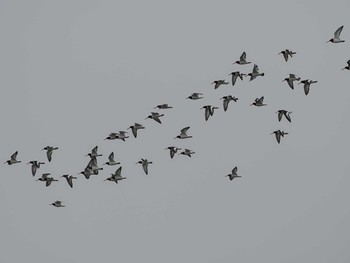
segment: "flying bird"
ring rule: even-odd
[[[47,146],[41,150],[46,150],[47,158],[50,163],[52,159],[52,155],[53,151],[58,149],[58,147]]]
[[[96,176],[99,172],[99,170],[103,170],[103,168],[98,167],[97,159],[96,155],[95,157],[91,157],[91,158],[88,164],[85,169],[87,168],[91,170],[92,170],[92,171]]]
[[[277,130],[272,133],[271,134],[271,135],[274,134],[276,139],[278,143],[279,145],[280,143],[281,137],[285,137],[283,136],[289,134],[285,132],[280,130]]]
[[[175,153],[177,153],[178,150],[180,150],[182,149],[174,146],[170,146],[165,149],[166,150],[170,150],[170,158],[172,159],[174,157]]]
[[[190,130],[190,126],[186,127],[182,129],[181,128],[180,135],[176,136],[174,139],[178,138],[179,139],[183,139],[192,138],[192,136],[187,135],[187,132],[189,128]]]
[[[282,54],[286,62],[287,62],[290,55],[291,59],[293,55],[297,53],[295,52],[294,52],[288,49],[284,50],[277,54]]]
[[[214,89],[216,89],[220,87],[220,85],[226,85],[230,83],[228,82],[227,82],[224,80],[217,80],[213,82],[210,84],[215,84]]]
[[[264,97],[263,95],[261,98],[256,98],[255,100],[250,106],[254,105],[255,106],[259,106],[257,107],[261,106],[265,106],[268,105],[263,103]]]
[[[137,131],[140,129],[145,129],[145,127],[143,125],[136,123],[135,124],[129,127],[128,129],[131,129],[132,131],[133,136],[136,138],[137,138]]]
[[[305,79],[307,80],[303,80],[298,84],[304,84],[304,91],[305,95],[309,95],[308,94],[310,90],[310,85],[316,83],[317,83],[317,81],[311,80]]]
[[[151,112],[151,116],[150,114],[146,119],[152,119],[160,124],[161,124],[161,122],[160,117],[164,116],[164,114],[160,114],[157,112]]]
[[[26,164],[32,164],[31,167],[31,169],[33,177],[35,176],[37,169],[39,169],[41,164],[46,164],[43,162],[35,161],[31,161]]]
[[[178,154],[189,156],[187,157],[191,157],[192,154],[194,154],[196,153],[189,149],[183,149],[185,150]]]
[[[17,160],[18,151],[15,152],[15,153],[10,156],[10,160],[8,160],[4,163],[7,163],[8,165],[17,164],[15,163],[19,163],[22,161]]]
[[[232,101],[237,102],[238,98],[234,97],[230,95],[226,96],[225,96],[220,99],[223,99],[223,105],[224,111],[227,111],[229,102]]]
[[[238,71],[234,72],[233,72],[228,75],[232,75],[232,86],[234,86],[238,77],[239,78],[242,80],[243,80],[243,76],[245,76],[245,74],[241,73]]]
[[[293,112],[289,112],[285,110],[279,110],[275,113],[278,113],[278,119],[280,122],[282,118],[284,115],[286,119],[290,122],[291,122],[291,119],[290,114]]]
[[[156,108],[161,109],[170,109],[174,107],[172,107],[167,104],[160,104],[162,105],[158,105],[153,109],[158,109]]]
[[[239,61],[234,62],[233,64],[237,64],[242,65],[249,64],[252,62],[248,62],[246,59],[246,52],[245,53],[244,51],[240,57]]]
[[[118,181],[120,181],[124,179],[126,179],[126,177],[122,177],[121,174],[122,167],[119,167],[114,174],[111,174],[111,177],[105,179],[105,181],[112,181],[118,184]]]
[[[108,158],[109,162],[108,160],[106,163],[103,163],[111,166],[115,165],[120,164],[120,162],[116,162],[114,159],[114,154],[113,152],[111,153],[110,154]]]
[[[284,79],[282,82],[286,81],[290,87],[290,88],[294,90],[294,87],[293,82],[295,81],[299,81],[300,79],[300,77],[296,77],[296,75],[294,74],[289,74],[289,77]]]
[[[252,72],[247,74],[246,76],[250,76],[250,80],[248,81],[251,81],[255,79],[255,78],[259,76],[263,76],[266,74],[262,73],[259,73],[259,68],[255,63],[252,71]]]
[[[39,181],[46,182],[46,187],[50,186],[50,185],[53,181],[57,181],[59,180],[52,178],[54,177],[47,177],[51,174],[49,173],[45,173],[41,175],[43,176],[39,178],[35,181]]]
[[[73,187],[73,179],[77,179],[78,178],[71,175],[66,174],[62,176],[61,175],[61,179],[63,176],[66,180],[68,184],[72,189]]]
[[[234,167],[231,173],[225,176],[228,177],[229,177],[229,178],[231,181],[235,178],[239,178],[242,176],[238,176],[237,173],[237,167],[238,166]]]
[[[92,174],[93,176],[94,172],[93,170],[88,167],[86,167],[82,172],[78,173],[78,175],[81,174],[83,174],[86,179],[89,179]]]
[[[204,98],[200,95],[204,95],[201,93],[191,93],[193,94],[186,98],[187,99],[196,100]]]
[[[92,158],[102,156],[102,154],[98,154],[98,146],[96,146],[90,151],[92,152],[88,154],[85,156],[90,156],[90,158]]]
[[[146,159],[141,159],[141,161],[137,162],[137,164],[141,164],[146,175],[148,175],[148,165],[153,163],[151,162],[150,162]]]
[[[56,201],[50,204],[51,205],[57,207],[64,207],[66,206],[62,204],[62,201]]]
[[[345,66],[342,70],[346,69],[349,70],[350,70],[350,60],[347,61],[347,66]]]
[[[343,29],[343,26],[339,27],[334,33],[334,38],[333,38],[326,42],[338,43],[345,42],[345,41],[340,39],[340,35]]]
[[[213,116],[214,112],[215,109],[219,109],[219,108],[214,106],[208,105],[204,106],[200,109],[205,109],[205,118],[206,122],[208,120],[210,116]]]

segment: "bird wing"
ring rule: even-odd
[[[16,159],[18,152],[17,150],[14,154],[12,154],[10,158],[12,159],[10,160],[16,160]]]
[[[278,111],[278,120],[281,121],[283,114],[283,112],[282,111]]]
[[[209,118],[211,114],[210,113],[210,109],[211,108],[207,107],[205,109],[205,120],[207,121]]]
[[[282,53],[284,58],[287,63],[288,60],[288,55],[289,53],[285,51],[283,52]]]
[[[350,68],[350,60],[348,60],[347,63]]]
[[[258,74],[259,72],[259,67],[255,64],[254,63],[253,72],[254,74]]]
[[[54,150],[50,149],[48,150],[47,151],[47,157],[49,162],[51,162],[52,158],[52,155],[53,151]]]
[[[35,163],[34,164],[33,163],[31,167],[32,175],[35,176],[35,175],[38,167]]]
[[[286,111],[284,114],[284,115],[289,122],[291,122],[291,120],[290,113]]]
[[[97,146],[93,148],[91,152],[93,154],[97,154],[98,148],[98,146]]]
[[[336,30],[334,34],[334,38],[338,38],[338,40],[341,32],[342,32],[343,26],[340,27]]]
[[[233,168],[232,173],[232,174],[236,174],[237,172],[237,166]]]
[[[158,116],[153,116],[152,118],[157,122],[161,124],[161,121]]]
[[[237,77],[240,75],[235,72],[236,73],[232,74],[232,86],[234,86],[236,82],[237,78]]]
[[[116,170],[115,175],[115,177],[121,177],[121,173],[122,167],[120,167]]]
[[[190,127],[189,125],[188,127],[186,127],[182,129],[181,130],[181,134],[183,135],[187,135],[187,132]]]
[[[143,163],[142,165],[143,169],[147,176],[148,172],[148,163]]]
[[[109,156],[108,158],[110,162],[113,162],[114,160],[114,152],[112,152]]]
[[[246,61],[246,52],[243,52],[241,56],[240,57],[240,61]]]
[[[227,111],[228,105],[230,100],[228,99],[224,99],[223,101],[223,105],[224,111]]]
[[[309,83],[305,83],[304,85],[304,89],[305,95],[308,95],[310,88],[310,84]]]
[[[296,75],[294,74],[289,74],[289,78],[292,79],[296,79]]]
[[[70,176],[68,178],[67,176],[67,181],[70,187],[73,188],[73,178],[74,177]]]

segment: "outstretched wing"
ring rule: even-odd
[[[334,34],[334,38],[339,38],[341,31],[342,33],[343,26],[340,27],[336,30]]]

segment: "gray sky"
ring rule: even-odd
[[[23,163],[11,166],[1,165],[0,194],[1,221],[0,228],[0,262],[112,262],[238,262],[349,262],[350,227],[348,157],[350,124],[346,121],[350,113],[349,71],[340,71],[350,57],[349,1],[294,1],[140,1],[4,1],[0,3],[0,72],[2,128],[0,160],[6,161],[13,152],[19,151],[18,158]],[[71,190],[63,179],[47,188],[40,182],[35,182],[26,163],[32,160],[46,160],[45,152],[40,150],[47,145],[59,146],[51,163],[46,162],[37,173],[50,172],[56,178],[65,173],[76,174],[86,166],[89,157],[84,157],[96,144],[104,155],[99,161],[101,165],[112,150],[123,166],[122,175],[128,178],[118,184],[102,181],[117,169],[108,167],[99,175],[87,180],[81,175]],[[217,79],[227,79],[230,72],[238,70],[249,73],[253,66],[231,65],[243,51],[247,51],[247,59],[257,64],[265,75],[251,82],[246,81],[214,90],[210,83]],[[124,130],[135,122],[142,123],[147,129],[140,131],[137,139],[131,138],[125,142],[103,140],[110,132]],[[290,73],[318,81],[305,97],[301,85],[292,90],[282,81]],[[163,125],[144,118],[160,103],[169,103],[175,109],[164,111]],[[171,161],[165,148],[171,145],[189,148],[196,152],[191,159],[185,156],[177,156]],[[293,111],[291,124],[285,121],[278,123],[275,111],[281,108]],[[231,94],[239,98],[238,103],[231,103],[227,112],[223,112],[220,97]],[[221,108],[205,123],[202,107],[208,103]],[[341,37],[347,41],[341,44],[326,43],[341,24],[344,28]],[[279,146],[270,132],[281,128],[289,133]],[[277,53],[288,47],[298,54],[286,63]],[[147,177],[137,163],[141,157],[153,161]],[[193,138],[188,140],[172,140],[187,125]],[[264,96],[268,106],[263,108],[249,107],[256,97]],[[226,176],[237,165],[240,179],[230,182]],[[202,92],[206,98],[196,101],[184,100],[193,92]],[[63,210],[48,205],[55,200],[61,200],[67,205]]]

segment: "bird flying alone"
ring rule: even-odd
[[[255,78],[259,76],[263,76],[266,74],[262,73],[259,73],[259,68],[255,63],[252,71],[252,72],[245,75],[246,76],[250,76],[249,82],[250,81],[251,81],[255,79]]]
[[[344,26],[342,26],[338,28],[334,33],[334,37],[328,41],[326,42],[339,43],[345,42],[345,40],[341,40],[340,37],[341,32],[342,32]]]
[[[56,201],[50,204],[51,205],[57,207],[64,207],[66,206],[62,204],[62,201]]]
[[[192,154],[194,154],[196,153],[189,149],[184,149],[180,154],[179,152],[179,156],[181,153],[181,155],[185,155],[189,157],[191,157]]]
[[[136,138],[137,138],[137,131],[140,129],[145,129],[145,127],[143,125],[136,123],[135,124],[129,127],[128,129],[131,129],[132,131],[133,136]]]
[[[350,70],[350,60],[347,61],[347,66],[345,66],[342,70],[346,69],[349,70]]]
[[[238,166],[234,167],[230,174],[226,175],[227,178],[228,176],[231,181],[235,178],[239,178],[242,176],[238,176],[237,173],[237,167]]]

